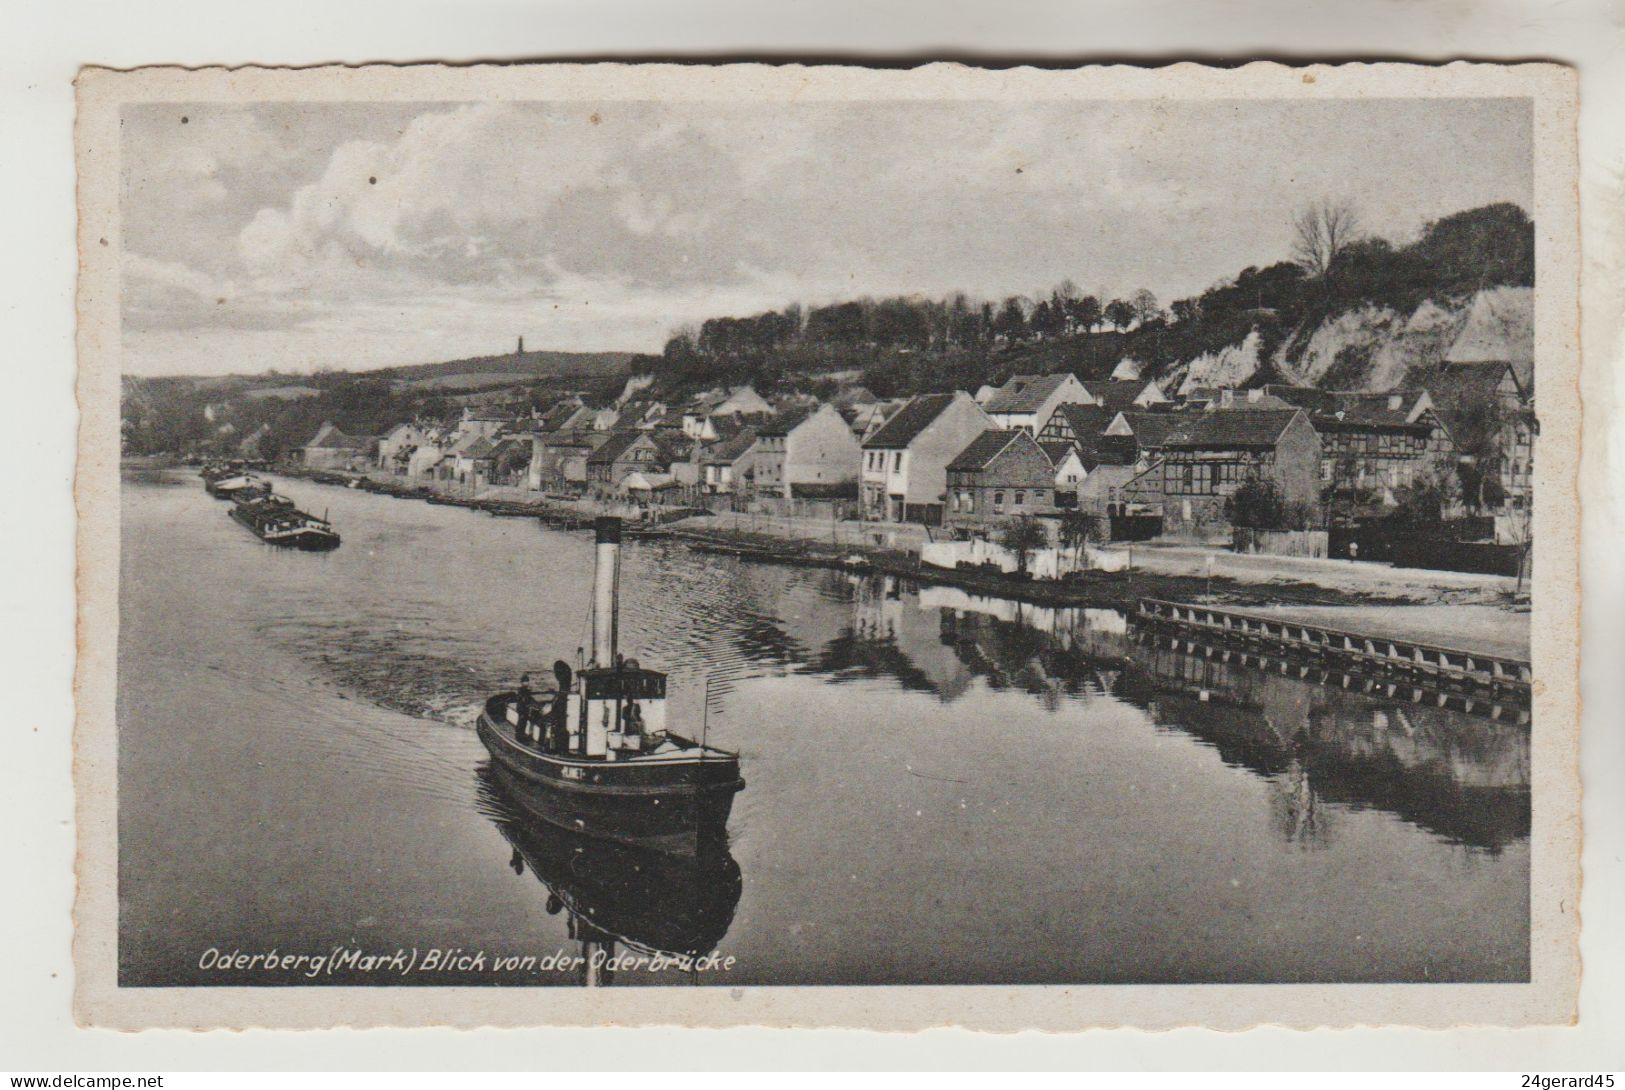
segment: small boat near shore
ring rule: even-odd
[[[664,852],[691,855],[726,842],[726,826],[735,794],[745,787],[737,754],[678,733],[666,723],[666,675],[623,657],[618,650],[618,583],[621,523],[617,517],[597,519],[591,660],[572,668],[561,660],[554,665],[557,691],[535,699],[527,692],[504,692],[487,697],[476,730],[517,803],[533,816],[577,834],[637,845]]]
[[[305,551],[329,551],[340,546],[341,538],[328,521],[298,510],[291,499],[269,492],[262,495],[243,498],[234,503],[230,513],[231,517],[268,544],[299,549]]]

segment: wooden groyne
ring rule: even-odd
[[[1136,625],[1191,644],[1193,653],[1198,642],[1212,647],[1269,653],[1305,664],[1355,675],[1418,683],[1433,691],[1477,692],[1522,703],[1529,701],[1533,677],[1529,661],[1503,655],[1345,630],[1325,625],[1217,607],[1141,597],[1131,617]]]

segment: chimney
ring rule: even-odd
[[[523,336],[520,335],[517,342],[516,355],[522,355],[524,352],[524,345]]]
[[[614,667],[618,637],[618,586],[621,521],[618,517],[604,516],[595,521],[596,562],[593,601],[593,643],[592,656],[594,664],[601,668]]]

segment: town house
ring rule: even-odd
[[[948,501],[943,525],[961,536],[987,532],[1015,518],[1055,514],[1055,466],[1037,442],[1024,428],[986,430],[946,465]]]
[[[1495,427],[1494,450],[1483,470],[1501,489],[1503,510],[1524,512],[1532,506],[1533,450],[1538,429],[1530,395],[1512,363],[1504,360],[1460,363],[1446,362],[1423,374],[1420,380],[1437,406],[1436,411],[1452,435],[1464,438],[1487,425]]]
[[[1036,437],[1060,406],[1068,404],[1089,404],[1096,400],[1074,374],[1063,372],[1046,375],[1018,375],[1011,378],[1001,387],[988,391],[981,406],[999,428],[1021,428]]]
[[[947,498],[946,466],[980,434],[997,426],[966,391],[952,393],[919,395],[905,404],[863,443],[861,498],[864,519],[875,521],[909,521],[940,526]]]
[[[531,462],[528,478],[532,490],[562,489],[578,492],[587,482],[587,461],[592,452],[609,440],[610,434],[586,429],[574,429],[548,433],[533,433]]]
[[[1319,498],[1320,441],[1306,413],[1298,409],[1277,410],[1236,410],[1195,414],[1187,428],[1169,438],[1162,457],[1137,474],[1122,490],[1122,500],[1143,510],[1161,508],[1164,534],[1226,526],[1225,501],[1248,481],[1271,481],[1287,505],[1314,506]]]
[[[731,494],[748,491],[752,482],[752,465],[757,437],[754,428],[744,427],[736,431],[730,436],[705,445],[700,450],[699,461],[701,472],[700,486],[705,493],[715,495]]]
[[[1137,446],[1132,435],[1109,435],[1108,431],[1117,414],[1103,406],[1092,404],[1066,404],[1059,407],[1038,435],[1040,443],[1065,443],[1073,446],[1084,466],[1090,469],[1099,464],[1124,464],[1133,462],[1137,456]]]
[[[632,430],[609,433],[609,438],[586,458],[587,484],[600,491],[616,491],[627,476],[634,471],[657,472],[663,468],[664,462],[660,449],[647,432]]]
[[[301,449],[301,459],[306,466],[313,469],[343,469],[348,470],[362,468],[370,462],[369,451],[373,441],[366,437],[349,436],[329,421],[325,421],[311,439]]]
[[[788,497],[817,494],[827,498],[842,486],[849,486],[848,497],[855,495],[862,448],[843,417],[831,406],[826,404],[785,410],[755,430],[757,439],[753,454],[754,490],[759,493]]]
[[[1089,474],[1089,468],[1084,463],[1075,445],[1068,442],[1049,440],[1040,440],[1039,445],[1054,467],[1054,484],[1057,506],[1070,506],[1074,504],[1079,487]]]
[[[413,450],[428,440],[429,427],[414,420],[396,425],[380,439],[377,456],[378,467],[394,475],[403,476],[407,474],[410,457]]]
[[[1454,460],[1453,443],[1426,390],[1398,390],[1376,393],[1324,391],[1311,388],[1264,386],[1261,397],[1292,404],[1309,412],[1311,423],[1321,438],[1322,450],[1319,476],[1324,499],[1357,502],[1378,501],[1389,506],[1395,503],[1395,491],[1451,470]]]

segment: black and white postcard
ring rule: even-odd
[[[79,82],[80,286],[79,1019],[109,1028],[631,1024],[1022,1028],[1552,1024],[1573,1019],[1578,978],[1578,254],[1574,80],[1558,65],[1393,65],[1028,69],[550,65],[84,72]]]

